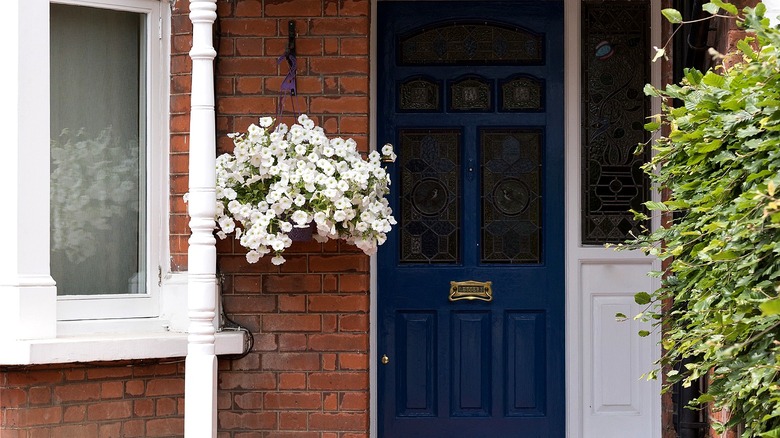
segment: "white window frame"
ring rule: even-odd
[[[148,269],[153,298],[130,297],[130,304],[122,298],[89,297],[79,300],[57,298],[55,283],[50,274],[50,208],[49,195],[50,118],[49,0],[8,0],[0,17],[0,40],[4,42],[5,67],[0,86],[0,94],[6,96],[10,114],[0,118],[0,128],[7,146],[0,164],[0,184],[4,209],[0,217],[0,228],[5,232],[0,250],[0,365],[19,365],[181,357],[188,353],[188,276],[186,272],[169,272],[168,196],[169,192],[169,132],[170,0],[52,0],[59,3],[103,7],[108,6],[152,13],[149,30],[160,46],[153,55],[161,68],[150,73],[147,92],[151,106],[148,111],[150,134],[147,157],[150,161],[147,215],[151,219],[148,229]],[[217,354],[242,353],[245,337],[239,330],[216,333],[215,350]],[[142,311],[135,310],[133,302],[141,303]]]
[[[159,316],[159,303],[161,280],[167,246],[168,230],[167,226],[168,210],[167,199],[168,187],[166,162],[168,158],[168,86],[170,55],[169,7],[166,1],[155,0],[51,0],[51,4],[63,4],[139,13],[148,17],[145,28],[146,58],[141,64],[146,66],[145,90],[146,116],[145,125],[147,130],[145,158],[146,178],[146,220],[143,247],[146,251],[145,268],[146,294],[84,295],[58,296],[57,317],[59,321],[151,317]]]

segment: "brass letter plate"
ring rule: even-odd
[[[468,300],[480,300],[489,302],[493,300],[491,281],[484,282],[472,281],[461,281],[463,282],[450,281],[450,287],[449,301]]]

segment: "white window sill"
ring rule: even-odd
[[[83,362],[149,359],[184,357],[187,353],[187,334],[178,332],[138,332],[123,334],[101,334],[62,336],[52,339],[0,341],[0,365],[26,365]],[[223,331],[216,334],[215,347],[217,355],[242,353],[244,346],[244,334],[240,331]]]

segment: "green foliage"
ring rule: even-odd
[[[743,437],[780,437],[780,31],[770,28],[763,14],[765,9],[761,3],[754,9],[746,8],[738,21],[752,36],[737,46],[743,61],[734,66],[704,73],[688,69],[682,82],[661,90],[648,86],[645,94],[662,97],[662,113],[646,126],[666,132],[654,142],[655,156],[645,167],[656,188],[668,192],[667,201],[646,203],[649,209],[676,216],[672,225],[644,235],[620,247],[640,249],[667,262],[660,290],[636,294],[636,302],[647,306],[642,318],[664,328],[662,365],[673,365],[686,358],[692,360],[686,370],[669,372],[667,382],[688,385],[701,376],[711,375],[709,390],[697,402],[712,402],[733,412],[729,423],[717,427],[730,427],[743,422],[746,428]],[[737,12],[733,5],[714,0],[703,8],[714,14],[721,8],[732,14]],[[663,14],[676,23],[677,15],[667,10]]]

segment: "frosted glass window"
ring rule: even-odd
[[[146,14],[72,5],[52,4],[50,11],[51,111],[50,115],[51,139],[51,272],[60,295],[146,294],[146,154],[147,140],[146,117]]]

